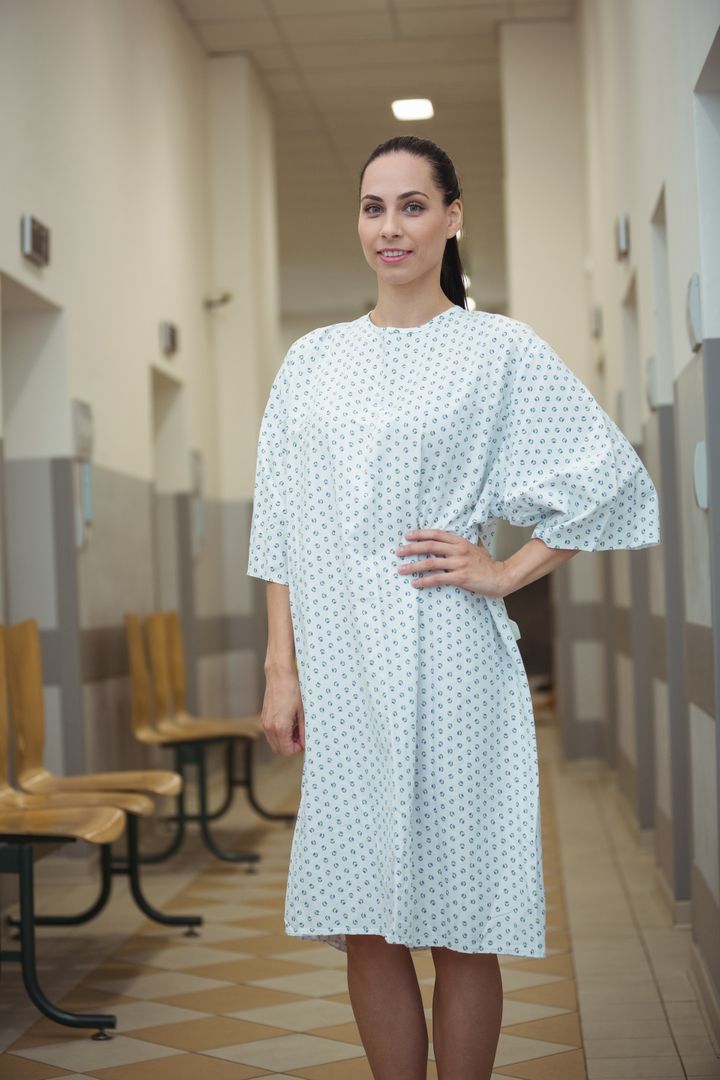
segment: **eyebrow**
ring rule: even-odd
[[[427,194],[421,191],[407,191],[398,196],[398,201],[412,195],[422,195],[429,199]],[[385,201],[377,195],[367,194],[361,197],[361,202],[368,198],[379,202]]]

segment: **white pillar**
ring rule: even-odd
[[[585,181],[582,91],[578,34],[575,22],[502,22],[500,40],[506,246],[508,274],[508,314],[531,324],[552,346],[572,369],[593,389],[588,332],[589,295],[584,280],[586,253],[585,228]]]

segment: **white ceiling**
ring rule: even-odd
[[[412,133],[435,140],[452,157],[463,188],[464,232],[461,249],[478,308],[503,310],[505,299],[505,273],[498,25],[503,21],[572,19],[576,0],[175,0],[210,55],[241,52],[250,55],[272,100],[275,119],[278,178],[281,300],[284,316],[327,322],[365,311],[375,302],[375,278],[365,262],[357,238],[357,188],[360,168],[376,145],[393,134]],[[429,97],[434,104],[433,119],[403,123],[393,118],[389,103],[397,97]]]

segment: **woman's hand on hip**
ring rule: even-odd
[[[449,531],[437,529],[418,529],[405,532],[406,542],[397,548],[396,554],[400,556],[418,555],[423,557],[419,561],[403,563],[398,569],[398,574],[405,575],[420,571],[425,575],[410,582],[414,588],[426,588],[438,585],[453,585],[491,597],[503,597],[509,589],[505,565],[502,561],[494,560],[485,547]]]
[[[305,720],[299,680],[297,672],[289,671],[266,671],[266,685],[262,711],[262,728],[273,751],[284,756],[289,756],[305,749]]]

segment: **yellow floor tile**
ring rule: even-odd
[[[211,990],[165,997],[155,1000],[171,1005],[216,1014],[234,1013],[242,1009],[305,1000],[305,995],[266,988],[237,984],[239,985]]]
[[[522,960],[514,966],[526,970],[534,972],[540,972],[564,976],[571,979],[575,974],[572,959],[570,954],[561,954],[556,956],[547,956],[543,958]]]
[[[274,933],[279,934],[285,932],[284,916],[279,913],[276,915],[247,918],[232,920],[224,920],[228,926],[241,925],[246,925],[255,929],[261,929],[268,933]]]
[[[496,1069],[499,1075],[518,1078],[522,1080],[587,1080],[587,1076],[583,1054],[581,1050],[577,1050],[535,1059]]]
[[[284,976],[293,976],[302,974],[305,969],[309,973],[318,969],[309,967],[305,968],[301,965],[290,961],[278,960],[271,957],[254,957],[249,959],[206,965],[192,969],[192,974],[205,978],[209,978],[238,983],[243,983],[253,980]]]
[[[373,1080],[373,1075],[366,1058],[358,1058],[340,1062],[334,1062],[306,1068],[293,1068],[292,1073],[293,1077],[297,1077],[303,1080]]]
[[[339,1024],[322,1028],[313,1028],[312,1033],[316,1035],[340,1041],[354,1043],[361,1046],[362,1042],[357,1025],[353,1022],[349,1022],[345,1024]]]
[[[174,1023],[138,1030],[135,1035],[143,1040],[188,1051],[203,1051],[268,1037],[275,1037],[281,1032],[281,1028],[220,1016],[215,1016],[182,1023]]]
[[[574,979],[570,979],[511,992],[506,995],[514,1000],[537,1002],[576,1010],[578,1006]]]
[[[284,934],[264,934],[260,936],[237,939],[213,943],[213,947],[260,956],[264,956],[269,954],[296,951],[300,952],[312,944],[312,943]]]
[[[91,1074],[98,1080],[245,1080],[262,1075],[266,1071],[229,1062],[216,1060],[200,1054],[186,1054],[172,1059],[172,1066],[168,1060],[142,1063],[129,1066],[121,1066],[96,1070]]]
[[[50,1080],[56,1078],[66,1077],[70,1075],[67,1071],[61,1070],[56,1067],[15,1057],[8,1053],[3,1053],[0,1057],[0,1075],[3,1080]]]
[[[574,1012],[568,1014],[511,1025],[502,1028],[507,1033],[551,1042],[555,1042],[572,1045],[578,1047],[582,1047],[582,1038],[579,1021],[578,1014]]]

